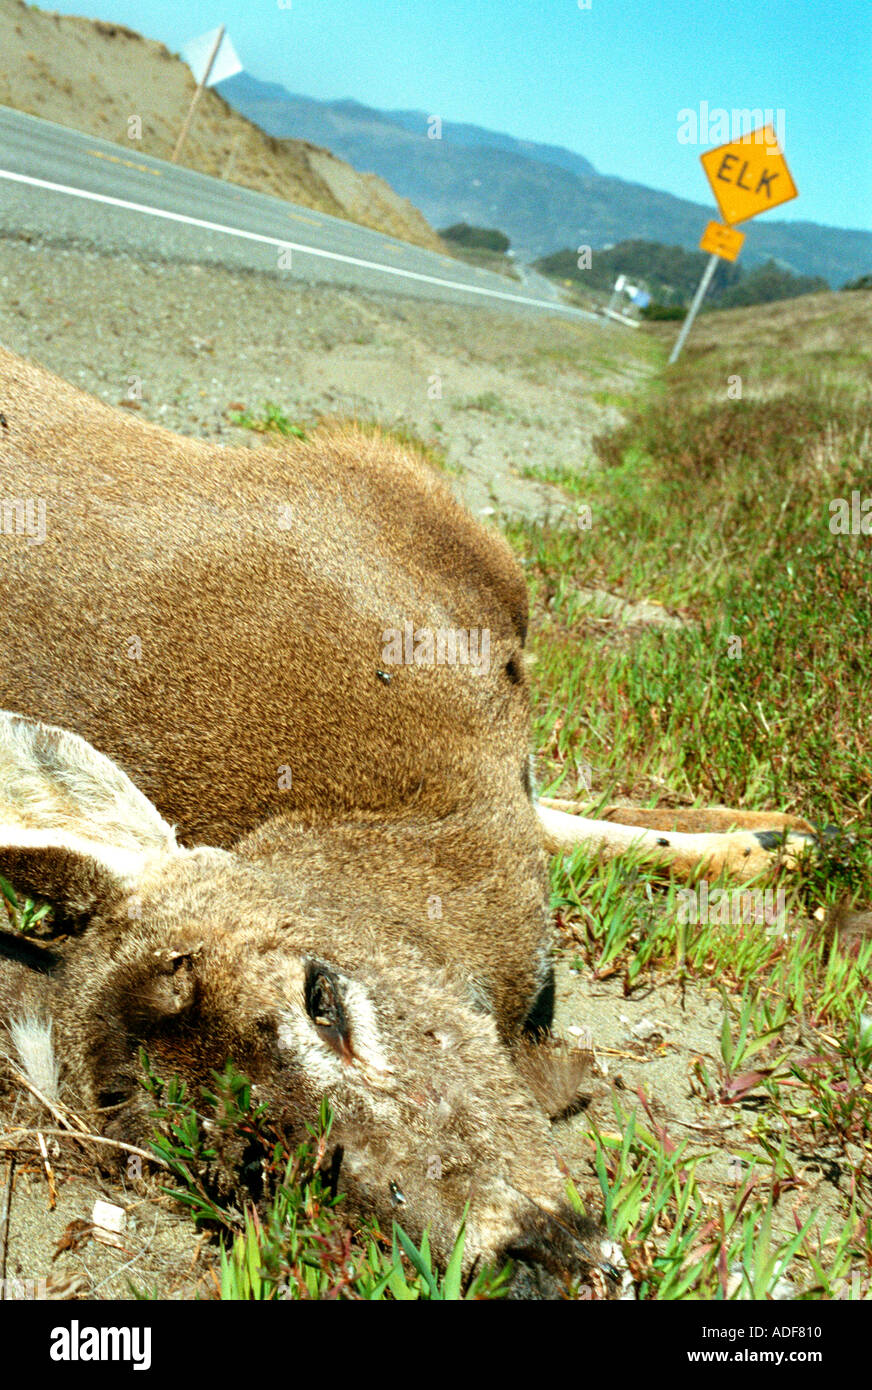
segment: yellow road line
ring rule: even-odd
[[[101,151],[92,149],[87,151],[89,155],[123,165],[130,168],[160,176],[163,171],[158,169],[128,160],[116,155],[111,154]]]

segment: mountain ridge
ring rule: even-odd
[[[458,222],[497,227],[509,235],[518,259],[531,261],[566,247],[589,244],[594,250],[627,239],[644,239],[696,249],[706,222],[718,216],[713,207],[599,172],[584,157],[558,146],[543,145],[465,123],[442,120],[441,139],[428,139],[428,115],[415,111],[381,111],[349,98],[328,102],[288,92],[280,83],[265,83],[246,72],[220,83],[218,89],[227,102],[270,134],[284,139],[291,135],[325,146],[360,170],[373,171],[416,205],[435,228]],[[822,276],[835,287],[872,269],[872,232],[826,226],[809,221],[781,222],[768,216],[747,225],[743,260],[750,268],[772,259],[798,274]]]

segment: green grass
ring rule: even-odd
[[[511,526],[510,538],[524,564],[532,599],[534,735],[543,790],[596,805],[613,800],[791,810],[842,828],[797,873],[780,878],[786,904],[784,929],[681,920],[678,887],[640,865],[579,851],[552,864],[552,905],[574,969],[591,979],[622,979],[624,992],[718,988],[722,1025],[686,1078],[708,1117],[754,1116],[740,1153],[745,1177],[727,1197],[712,1182],[713,1149],[654,1117],[648,1097],[616,1099],[614,1128],[588,1131],[609,1229],[622,1245],[641,1298],[766,1298],[786,1279],[795,1297],[869,1297],[872,1276],[872,1024],[866,1015],[872,942],[851,953],[820,926],[843,903],[872,904],[872,840],[868,827],[872,782],[872,537],[831,533],[832,499],[872,493],[872,395],[856,325],[841,332],[822,304],[777,312],[774,329],[753,315],[730,317],[721,342],[701,342],[639,397],[621,427],[595,440],[598,465],[583,473],[551,468],[527,471],[563,488],[579,507],[577,524]],[[593,586],[633,602],[652,599],[683,620],[682,627],[625,626],[583,598]],[[826,1213],[810,1198],[809,1160],[849,1176],[826,1186]],[[728,398],[728,379],[743,374],[743,398]]]
[[[242,428],[246,428],[258,433],[275,434],[285,437],[307,438],[306,432],[302,428],[291,421],[277,404],[265,401],[261,415],[255,415],[251,410],[231,411],[229,417],[232,423]]]
[[[543,469],[541,476],[561,484],[589,509],[591,527],[513,527],[510,535],[523,556],[538,620],[533,626],[538,692],[536,742],[548,751],[557,734],[554,763],[585,754],[606,780],[613,771],[664,779],[681,795],[739,805],[780,805],[822,820],[855,821],[872,794],[872,706],[866,631],[872,600],[872,549],[866,537],[831,534],[829,502],[849,496],[869,458],[862,409],[848,398],[816,399],[808,394],[771,403],[724,402],[699,408],[653,403],[621,430],[597,442],[603,467],[583,474]],[[681,630],[649,629],[622,640],[586,619],[578,590],[594,585],[631,599],[652,599],[687,619]],[[563,713],[578,706],[584,713],[572,722]]]
[[[14,888],[4,877],[0,875],[0,913],[5,913],[12,929],[26,934],[36,929],[51,913],[51,905],[46,903],[38,904],[32,900],[17,894]],[[0,916],[0,924],[4,921]]]

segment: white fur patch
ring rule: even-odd
[[[384,1074],[389,1074],[392,1070],[387,1061],[382,1048],[375,1011],[366,990],[358,981],[350,980],[343,988],[343,1001],[350,1019],[352,1044],[356,1057],[375,1071]]]
[[[306,1074],[318,1088],[327,1089],[343,1079],[343,1063],[330,1046],[318,1036],[304,1010],[291,1008],[281,1012],[278,1039],[280,1046],[301,1064]]]
[[[58,1101],[60,1083],[59,1066],[52,1039],[52,1021],[29,1014],[10,1022],[10,1035],[24,1074],[33,1085],[50,1100]]]
[[[7,844],[20,844],[22,832],[52,832],[57,838],[42,843],[69,843],[70,836],[137,854],[156,851],[173,852],[178,850],[173,829],[119,767],[76,734],[5,711],[0,711],[0,821]]]

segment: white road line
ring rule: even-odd
[[[38,178],[0,169],[0,178],[26,184],[213,231],[314,256],[442,287],[529,306],[571,313],[579,312],[550,301],[540,300],[449,280],[296,243],[281,238],[260,234],[114,197],[71,187]]]

